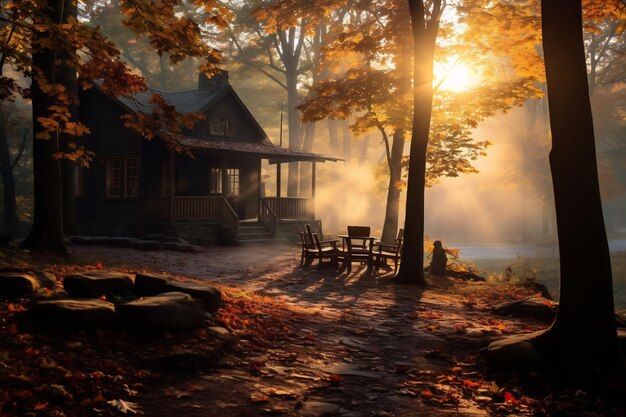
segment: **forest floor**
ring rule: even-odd
[[[60,275],[72,271],[91,269],[162,272],[210,283],[223,290],[225,305],[216,316],[217,324],[228,328],[234,336],[225,344],[204,332],[147,337],[109,331],[62,336],[40,333],[21,323],[18,313],[26,307],[17,303],[1,303],[0,308],[3,319],[0,336],[0,382],[13,382],[13,390],[0,386],[0,403],[4,403],[4,415],[114,415],[137,412],[150,416],[250,416],[273,415],[320,416],[403,416],[562,415],[575,416],[626,415],[624,403],[612,403],[611,395],[592,393],[577,388],[556,391],[539,373],[491,373],[478,352],[501,335],[529,332],[545,328],[549,323],[491,315],[493,305],[533,294],[508,282],[469,283],[445,278],[431,278],[426,289],[391,284],[389,271],[372,274],[356,267],[350,276],[315,267],[299,267],[299,250],[285,246],[208,247],[196,253],[147,252],[97,247],[72,247],[72,260],[47,269]],[[50,260],[38,259],[40,265],[49,265]]]

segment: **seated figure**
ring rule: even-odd
[[[431,263],[429,267],[429,273],[435,276],[439,276],[441,277],[446,275],[447,263],[447,258],[446,253],[442,245],[441,241],[437,240],[434,243],[434,248],[432,254],[432,259]]]

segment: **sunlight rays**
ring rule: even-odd
[[[458,58],[448,60],[444,63],[439,63],[435,64],[434,71],[433,87],[441,90],[445,90],[455,92],[462,92],[467,91],[477,86],[480,82],[480,75],[463,63]]]

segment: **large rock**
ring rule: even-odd
[[[31,295],[40,287],[39,283],[35,276],[27,272],[17,272],[0,272],[0,296],[5,297],[18,297]]]
[[[503,303],[495,307],[493,311],[497,314],[518,316],[525,317],[530,317],[545,320],[551,320],[555,317],[558,307],[558,303],[554,302],[542,297],[535,297],[512,302]]]
[[[179,292],[170,292],[144,298],[118,306],[117,311],[118,322],[124,326],[138,330],[175,330],[180,329],[195,328],[203,326],[205,319],[205,313],[200,303],[192,298],[190,295]]]
[[[190,244],[181,243],[177,242],[166,242],[162,244],[165,249],[180,252],[194,252],[194,247]]]
[[[54,274],[44,271],[33,271],[34,274],[38,281],[40,285],[50,290],[55,290],[59,282]]]
[[[141,296],[150,296],[155,295],[169,291],[168,286],[169,283],[173,278],[167,275],[152,273],[137,273],[134,280],[135,284],[134,289],[136,295]]]
[[[214,313],[218,310],[221,305],[221,292],[214,287],[199,283],[178,281],[169,276],[160,274],[137,273],[135,279],[135,294],[142,296],[149,296],[172,291],[185,293],[201,301],[207,311]]]
[[[66,276],[63,281],[63,285],[67,293],[72,296],[97,298],[103,296],[124,295],[132,292],[133,288],[133,282],[130,276],[126,274],[113,272],[85,272],[87,273]]]
[[[168,286],[168,290],[185,293],[201,301],[205,309],[211,313],[215,313],[221,305],[221,293],[217,288],[202,284],[178,281],[172,281]]]
[[[488,347],[483,352],[486,359],[493,365],[501,369],[537,369],[544,366],[543,359],[536,345],[537,339],[543,332],[536,332],[534,333],[507,336],[496,340],[490,343]]]
[[[52,300],[44,300],[36,302],[31,308],[31,312],[35,321],[40,325],[60,328],[75,329],[94,329],[108,327],[113,323],[115,314],[115,307],[112,303],[97,299],[81,298],[63,298]]]

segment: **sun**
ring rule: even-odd
[[[433,86],[439,86],[439,89],[456,92],[461,92],[469,90],[478,84],[479,79],[478,75],[465,65],[457,60],[458,61],[449,61],[444,64],[435,64]]]

